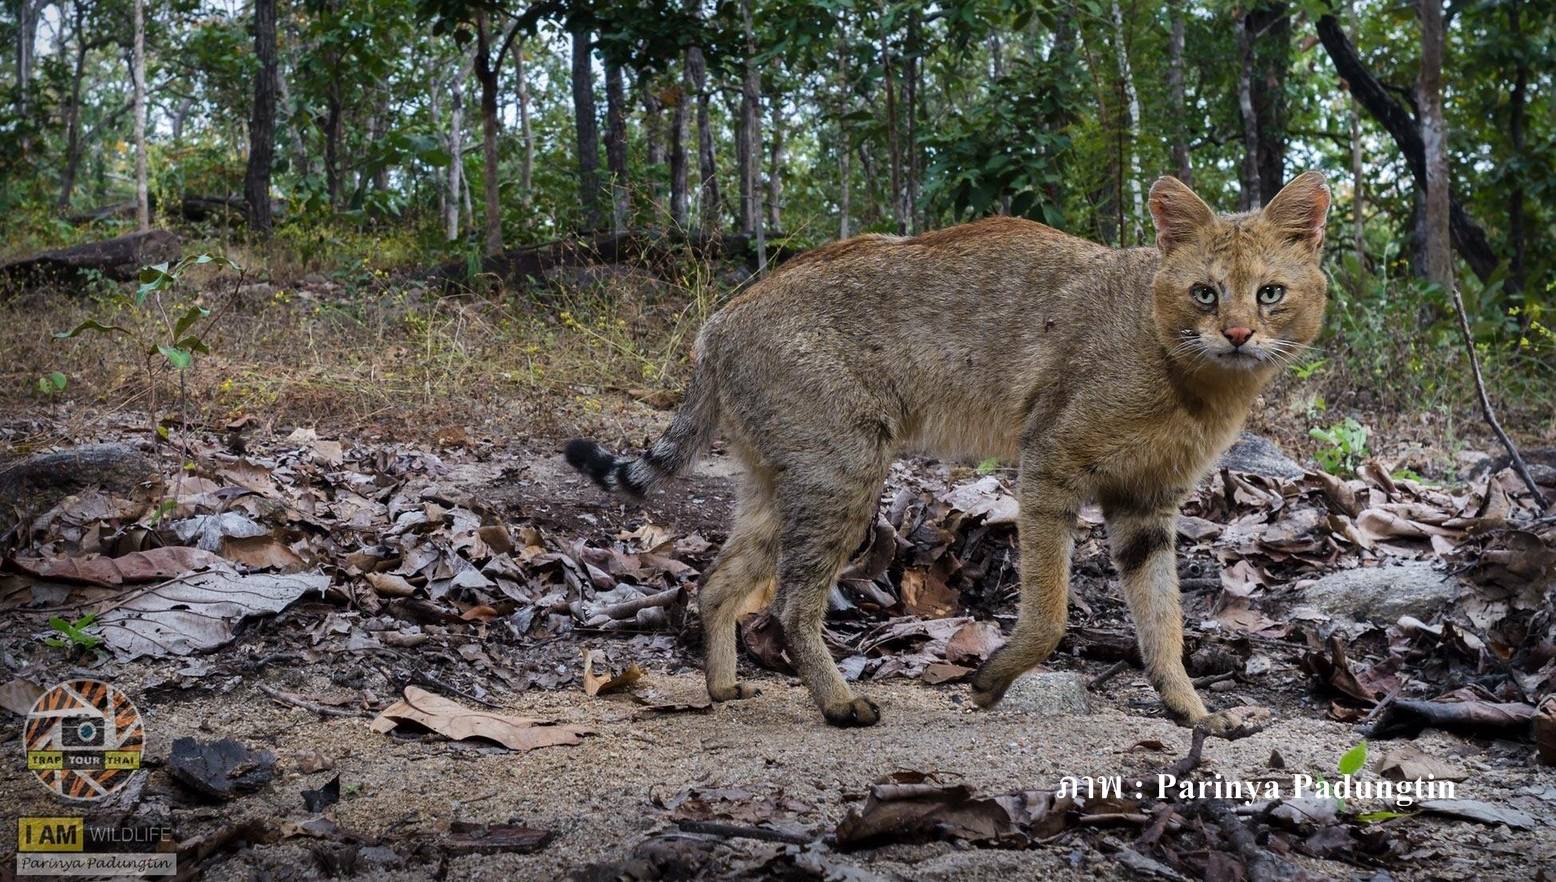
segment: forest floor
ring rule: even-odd
[[[964,679],[1012,627],[1016,592],[1011,471],[910,459],[892,471],[878,528],[835,591],[827,638],[858,691],[882,705],[882,723],[859,731],[825,727],[760,615],[743,627],[742,674],[763,689],[755,699],[710,706],[703,688],[695,587],[722,542],[738,472],[720,450],[640,506],[609,498],[570,471],[556,451],[576,431],[632,447],[663,427],[672,398],[581,367],[593,357],[621,372],[656,360],[658,348],[532,351],[544,338],[468,303],[356,315],[341,334],[327,290],[273,318],[293,286],[272,285],[227,319],[224,343],[189,378],[204,391],[153,446],[133,365],[92,340],[72,355],[72,375],[103,371],[98,403],[16,397],[0,421],[12,464],[56,447],[110,443],[145,474],[76,481],[25,501],[0,580],[1,736],[19,738],[32,696],[69,677],[101,678],[129,694],[145,720],[145,774],[107,801],[63,804],[16,758],[0,765],[0,799],[16,816],[82,814],[114,824],[169,824],[184,872],[212,879],[992,879],[1041,872],[1059,878],[1524,879],[1556,863],[1556,773],[1536,761],[1534,706],[1553,684],[1548,562],[1540,555],[1556,538],[1474,427],[1444,428],[1442,414],[1374,414],[1374,442],[1353,476],[1329,479],[1312,464],[1298,388],[1263,401],[1252,424],[1302,465],[1260,447],[1212,474],[1186,507],[1179,534],[1190,669],[1212,707],[1268,706],[1271,725],[1239,741],[1210,740],[1177,779],[1279,783],[1275,802],[1157,792],[1158,776],[1191,754],[1191,733],[1168,720],[1142,674],[1096,510],[1079,523],[1070,637],[993,712],[971,707]],[[1425,774],[1457,780],[1457,802],[1397,807],[1372,799],[1292,798],[1292,775],[1331,780],[1366,737],[1358,782]],[[38,313],[11,307],[28,376],[45,368],[33,331],[75,320],[90,307],[69,304]],[[215,574],[279,601],[234,610],[203,589]],[[1120,776],[1125,792],[1070,799],[1054,792],[1067,776]],[[238,761],[191,765],[190,750],[234,738]],[[634,319],[680,329],[686,307],[646,304]],[[1547,424],[1522,427],[1547,475],[1555,473]],[[47,622],[95,614],[77,646]],[[473,714],[488,714],[484,738],[460,738]]]

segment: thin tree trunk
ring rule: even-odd
[[[702,49],[692,45],[686,50],[687,78],[691,89],[697,100],[698,145],[700,180],[699,232],[711,235],[720,230],[720,198],[715,160],[713,134],[709,108],[709,99],[706,82],[706,68]]]
[[[1417,7],[1422,29],[1422,56],[1417,100],[1421,111],[1421,130],[1426,169],[1426,267],[1428,279],[1449,291],[1454,283],[1450,232],[1450,207],[1447,132],[1442,103],[1442,74],[1444,50],[1444,26],[1441,0],[1418,0]]]
[[[775,96],[772,101],[769,146],[770,152],[767,185],[767,223],[772,231],[782,230],[781,219],[782,187],[783,168],[786,161],[784,122],[781,100]]]
[[[79,3],[73,5],[75,38],[77,42],[69,99],[65,110],[67,139],[65,162],[61,177],[61,185],[58,207],[63,211],[69,209],[81,154],[80,123],[81,90],[88,47],[84,18],[84,6]],[[29,0],[21,0],[24,11]]]
[[[849,44],[847,39],[846,22],[840,22],[837,53],[838,63],[837,67],[839,100],[837,125],[838,129],[837,157],[840,218],[839,227],[841,239],[847,239],[850,233],[851,187],[851,136],[845,116],[850,112]]]
[[[463,190],[463,115],[464,105],[463,82],[466,73],[461,69],[452,79],[450,86],[450,109],[448,143],[451,160],[447,177],[447,188],[448,194],[446,203],[445,236],[447,241],[456,241],[460,238],[461,198]]]
[[[612,231],[619,234],[627,229],[630,204],[627,157],[626,100],[622,67],[618,64],[607,60],[605,68],[607,111],[606,155],[609,176],[612,213]]]
[[[274,156],[274,140],[276,109],[277,48],[276,43],[276,0],[254,0],[254,27],[255,53],[260,65],[255,82],[253,104],[249,128],[250,142],[249,156],[245,180],[245,195],[248,227],[256,235],[269,236],[272,225],[270,194],[271,168]]]
[[[893,71],[893,61],[890,48],[890,34],[886,27],[887,9],[883,1],[881,13],[880,55],[884,93],[890,190],[888,200],[895,223],[896,231],[899,235],[906,232],[906,223],[901,214],[903,181],[902,168],[902,153],[900,140],[895,78]]]
[[[922,65],[921,56],[921,16],[917,6],[910,6],[907,28],[907,54],[903,82],[903,96],[906,114],[906,155],[904,161],[904,184],[900,214],[906,225],[905,232],[912,235],[920,230],[918,215],[919,200],[920,151],[918,141],[919,90]]]
[[[1513,179],[1513,188],[1509,198],[1508,235],[1511,254],[1508,278],[1508,289],[1517,292],[1523,291],[1526,283],[1527,246],[1525,224],[1525,172],[1518,172]],[[1527,55],[1523,52],[1518,52],[1512,85],[1509,96],[1509,132],[1512,154],[1510,158],[1520,169],[1524,168],[1526,97],[1530,71]],[[1514,46],[1523,46],[1520,4],[1515,2],[1507,5],[1507,13]],[[1520,321],[1526,328],[1529,317],[1526,311],[1521,311]]]
[[[483,133],[483,242],[485,255],[495,255],[503,250],[500,192],[498,140],[500,122],[498,113],[499,75],[503,58],[515,34],[516,22],[509,23],[494,46],[489,22],[485,13],[477,15],[477,47],[474,59],[474,69],[481,88],[480,103]]]
[[[601,225],[599,176],[599,137],[594,98],[590,31],[580,28],[571,32],[572,52],[571,85],[575,119],[577,157],[579,170],[580,201],[585,229],[597,230]]]
[[[145,21],[144,0],[135,0],[133,7],[133,48],[134,134],[136,153],[135,173],[136,179],[137,229],[144,233],[150,229],[150,220],[147,161],[146,126],[147,119],[145,73]]]
[[[15,104],[16,118],[22,134],[21,151],[24,157],[30,150],[28,117],[30,106],[32,73],[34,64],[34,45],[36,38],[38,20],[43,7],[42,0],[18,0],[18,10],[16,56],[16,71],[17,79]]]
[[[1141,113],[1139,100],[1128,55],[1122,12],[1118,0],[1113,0],[1111,9],[1114,31],[1116,56],[1124,92],[1127,115],[1124,128],[1128,136],[1127,170],[1133,215],[1129,222],[1132,239],[1131,244],[1138,245],[1141,241],[1141,225],[1145,209],[1137,144]]]
[[[653,170],[650,188],[652,215],[657,222],[668,213],[668,194],[662,182],[661,169],[667,165],[667,141],[664,129],[664,107],[661,95],[656,91],[654,80],[647,71],[639,71],[637,78],[637,84],[644,110],[643,125],[646,157],[649,168]]]
[[[750,231],[754,234],[758,272],[765,270],[767,262],[760,176],[762,148],[760,105],[760,77],[756,64],[757,49],[752,8],[753,0],[741,0],[740,6],[745,42],[744,74],[742,81],[742,114],[745,145],[748,202],[745,208]]]
[[[1363,151],[1359,117],[1354,96],[1348,100],[1348,124],[1349,128],[1351,168],[1353,183],[1353,246],[1360,269],[1365,269],[1367,257],[1365,238],[1365,186],[1363,160]]]
[[[340,157],[343,123],[343,102],[339,72],[331,74],[326,97],[326,117],[324,130],[325,144],[325,166],[326,190],[329,203],[332,209],[339,209],[342,186],[342,175],[340,165]]]
[[[530,101],[524,55],[524,47],[521,43],[515,46],[515,77],[517,86],[518,112],[523,152],[522,153],[520,174],[521,204],[527,208],[532,202],[532,179],[534,159],[534,141],[531,128]]]
[[[1252,97],[1253,57],[1252,37],[1249,27],[1246,13],[1237,8],[1234,12],[1239,62],[1238,71],[1238,103],[1242,128],[1243,156],[1240,171],[1241,195],[1240,206],[1244,211],[1260,208],[1262,190],[1259,179],[1257,118],[1254,109]]]
[[[670,182],[669,209],[671,225],[680,230],[686,229],[688,221],[688,188],[689,184],[687,144],[689,133],[688,102],[692,100],[692,92],[684,83],[675,88],[669,135],[669,160]]]
[[[1186,98],[1184,70],[1185,28],[1182,0],[1170,0],[1168,7],[1170,22],[1169,55],[1167,74],[1167,82],[1173,118],[1171,122],[1171,153],[1176,176],[1187,185],[1192,185],[1192,171],[1189,154],[1187,132],[1188,111]]]
[[[1257,159],[1261,192],[1261,204],[1268,204],[1285,184],[1286,116],[1285,84],[1291,57],[1291,19],[1286,3],[1270,2],[1258,7],[1246,17],[1251,31],[1253,74],[1251,80],[1253,109],[1257,123]]]

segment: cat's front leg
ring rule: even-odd
[[[1162,496],[1147,501],[1135,496],[1103,499],[1113,561],[1121,576],[1125,597],[1136,625],[1138,640],[1147,676],[1169,711],[1191,726],[1209,716],[1184,667],[1182,615],[1174,546],[1177,510],[1176,496]]]

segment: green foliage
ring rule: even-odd
[[[54,371],[36,378],[34,387],[39,395],[45,398],[52,398],[63,394],[67,386],[68,381],[66,375],[59,371]]]
[[[1343,754],[1338,761],[1337,769],[1340,774],[1346,776],[1354,775],[1364,768],[1367,760],[1367,741],[1363,739]]]
[[[1315,452],[1315,457],[1323,469],[1331,474],[1346,475],[1354,473],[1355,469],[1369,454],[1369,429],[1352,417],[1346,417],[1343,421],[1335,423],[1326,428],[1313,427],[1309,432],[1310,437],[1326,445]]]
[[[72,621],[56,616],[49,619],[49,626],[60,637],[44,637],[42,643],[55,649],[88,650],[96,649],[102,642],[102,638],[83,630],[95,621],[95,614],[89,613]]]

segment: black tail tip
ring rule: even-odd
[[[615,463],[615,458],[610,451],[597,443],[587,439],[575,439],[568,442],[564,449],[564,458],[572,467],[600,481]]]

